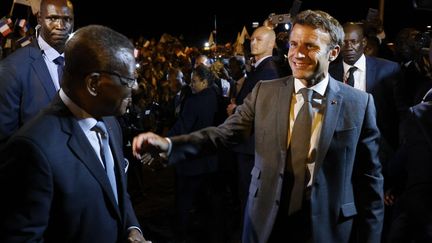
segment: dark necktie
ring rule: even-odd
[[[117,187],[116,183],[116,179],[114,169],[114,161],[109,145],[109,139],[107,131],[105,124],[101,121],[98,121],[94,127],[93,129],[101,136],[98,136],[101,152],[100,150],[101,156],[101,157],[105,166],[105,170],[107,174],[113,193],[117,203],[118,203]]]
[[[311,101],[312,101],[313,89],[302,88],[299,92],[301,93],[304,99],[304,103],[297,115],[293,127],[291,139],[290,151],[294,177],[294,184],[292,189],[289,210],[290,215],[300,210],[301,209],[306,185],[305,180],[306,173],[308,173],[307,165],[310,146],[311,133],[312,127],[312,120],[313,114]]]
[[[346,79],[346,83],[351,86],[354,87],[354,75],[353,75],[354,73],[358,68],[354,66],[353,66],[349,68],[348,73],[348,78]]]
[[[64,57],[60,56],[59,56],[52,61],[57,65],[57,69],[59,85],[61,84],[62,75],[63,73],[64,61]]]

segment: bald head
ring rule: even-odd
[[[80,29],[73,34],[71,38],[67,41],[65,49],[65,68],[63,77],[62,88],[71,100],[93,117],[97,118],[110,115],[120,115],[124,114],[131,102],[131,90],[136,87],[135,70],[134,47],[127,37],[107,27],[96,25],[90,25]]]
[[[273,29],[270,28],[266,26],[262,26],[260,27],[256,28],[251,37],[251,54],[256,58],[254,59],[259,60],[264,57],[270,55],[272,55],[273,49],[275,47],[276,35]]]
[[[67,83],[69,79],[74,81],[81,80],[90,72],[97,70],[113,70],[124,69],[128,70],[131,56],[133,57],[134,46],[127,37],[107,27],[98,25],[90,25],[80,29],[73,34],[71,38],[67,41],[65,51],[65,82]]]

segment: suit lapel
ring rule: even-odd
[[[329,84],[327,88],[327,92],[325,102],[325,111],[321,130],[321,134],[319,140],[317,151],[317,158],[315,166],[314,174],[316,174],[320,167],[329,148],[337,123],[340,114],[340,110],[342,105],[343,100],[343,96],[338,93],[339,89],[338,85],[336,80],[330,77]]]
[[[32,68],[38,77],[41,84],[44,88],[50,100],[52,100],[56,93],[57,93],[48,69],[42,55],[40,53],[40,49],[36,49],[38,50],[33,51],[30,55],[34,60],[32,64]]]
[[[277,102],[278,106],[276,111],[278,111],[277,118],[279,135],[279,142],[281,150],[287,150],[287,141],[289,125],[290,109],[293,91],[294,89],[294,78],[291,76],[285,80],[285,86],[279,90],[277,100],[280,102]]]
[[[428,128],[432,127],[432,117],[428,115],[432,107],[432,103],[430,102],[425,102],[415,106],[411,108],[411,109],[414,114],[414,120],[415,120],[417,124],[423,132],[425,137],[428,142],[428,144],[432,149],[432,131]]]
[[[374,88],[375,84],[376,70],[377,66],[375,61],[371,58],[366,56],[366,92],[371,93],[371,92]]]
[[[68,145],[71,150],[88,169],[101,186],[103,190],[107,195],[110,200],[110,204],[115,210],[120,221],[121,219],[120,211],[116,202],[107,176],[105,171],[101,165],[99,159],[96,154],[87,138],[79,125],[74,118],[70,117],[62,117],[61,120],[62,130],[70,136],[68,143]]]
[[[344,76],[343,63],[342,61],[338,61],[337,63],[331,64],[329,72],[333,78],[341,82],[343,82]]]

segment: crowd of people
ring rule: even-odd
[[[46,241],[50,242],[190,242],[430,242],[432,221],[432,169],[430,165],[432,142],[431,124],[432,78],[430,36],[413,28],[404,28],[398,33],[392,47],[383,36],[382,26],[363,21],[341,23],[324,11],[303,10],[294,17],[290,32],[277,32],[275,27],[268,23],[256,28],[245,43],[228,44],[208,50],[186,46],[181,39],[165,33],[159,40],[140,38],[134,41],[105,26],[91,25],[80,28],[74,33],[74,10],[71,0],[42,0],[37,19],[38,25],[29,44],[22,47],[11,45],[0,61],[0,190],[5,197],[0,203],[0,242]]]

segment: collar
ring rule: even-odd
[[[254,67],[257,68],[260,63],[266,59],[272,56],[273,55],[268,55],[266,56],[265,56],[262,58],[258,60],[256,60],[255,64],[254,62]]]
[[[53,48],[39,35],[37,39],[39,46],[42,52],[49,60],[53,62],[53,60],[59,56],[64,56],[63,52],[62,54],[59,53]]]
[[[363,72],[367,71],[366,70],[366,58],[364,54],[362,54],[358,60],[353,64],[355,65],[350,65],[346,63],[343,60],[343,63],[344,73],[348,72],[349,68],[353,66],[357,67],[357,69]]]
[[[83,129],[88,130],[89,130],[95,126],[97,122],[98,121],[76,104],[68,97],[62,89],[60,89],[59,92],[60,99],[62,100],[67,107],[72,113],[78,121]]]
[[[324,77],[325,78],[310,88],[323,97],[324,97],[325,92],[329,83],[329,76],[328,74]],[[297,94],[301,88],[307,88],[307,87],[303,85],[303,84],[299,79],[295,78],[294,81],[294,85],[295,93]]]

